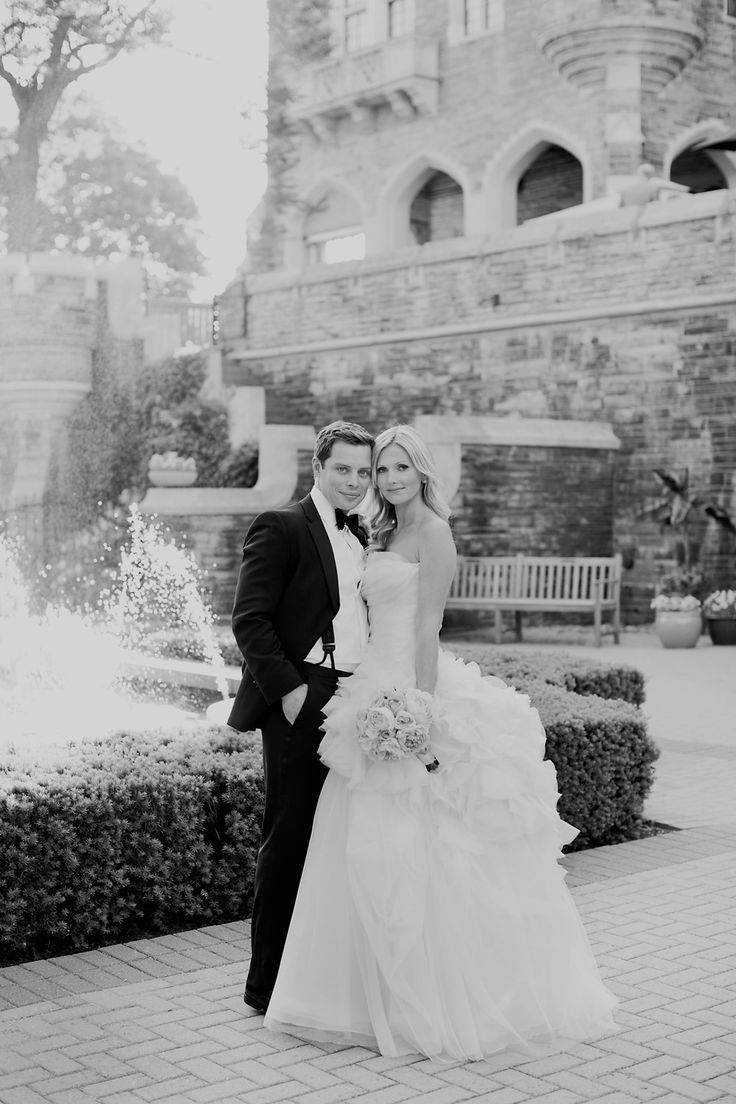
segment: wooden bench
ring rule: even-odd
[[[445,609],[493,610],[495,617],[495,642],[502,643],[502,611],[507,610],[515,613],[517,639],[522,640],[522,614],[526,611],[584,611],[593,613],[596,645],[600,647],[603,611],[612,613],[614,641],[618,644],[621,630],[620,613],[620,595],[622,563],[620,554],[612,557],[575,557],[527,556],[520,554],[508,557],[459,557],[456,572]]]

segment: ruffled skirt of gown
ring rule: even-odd
[[[389,687],[413,685],[412,620],[407,618],[408,563],[391,565],[386,553],[366,574],[376,606],[367,658],[327,706],[320,756],[330,768],[318,805],[310,845],[277,981],[265,1020],[266,1026],[305,1038],[377,1047],[384,1056],[417,1053],[443,1060],[474,1059],[513,1046],[538,1052],[531,1044],[596,1038],[617,1030],[611,1014],[616,1002],[602,982],[582,924],[558,863],[561,847],[578,833],[557,815],[556,771],[544,758],[545,734],[538,715],[526,696],[446,652],[440,652],[435,696],[444,718],[432,745],[442,767],[432,774],[414,757],[386,763],[369,759],[356,743],[356,715],[374,694]]]

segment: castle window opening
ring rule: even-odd
[[[388,5],[388,37],[393,38],[409,33],[411,30],[411,18],[408,0],[389,0]]]
[[[736,20],[736,0],[724,0],[724,14],[727,18]]]
[[[674,182],[687,185],[692,193],[698,193],[724,189],[728,188],[728,183],[722,171],[705,150],[698,150],[690,148],[685,150],[673,160],[670,171],[670,177]]]
[[[581,163],[563,147],[549,144],[528,167],[519,180],[517,192],[517,224],[580,204],[583,200],[583,172]]]
[[[464,30],[466,36],[477,35],[490,32],[497,32],[503,30],[504,20],[504,0],[464,0]]]
[[[313,235],[306,239],[306,255],[308,264],[330,264],[364,259],[366,246],[365,239],[365,234],[361,228],[351,228],[340,234],[331,234]]]
[[[366,248],[363,214],[359,200],[345,188],[333,183],[330,187],[315,194],[309,205],[302,231],[305,251],[305,258],[308,264],[326,264],[363,259]]]
[[[421,246],[427,242],[460,237],[464,236],[464,198],[462,188],[455,179],[443,172],[436,172],[429,178],[413,200],[409,214],[410,228],[414,241]]]

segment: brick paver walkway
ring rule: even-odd
[[[150,1101],[333,1104],[355,1100],[365,1104],[448,1104],[468,1100],[493,1104],[599,1104],[736,1102],[736,686],[734,649],[700,646],[692,652],[663,651],[644,636],[626,634],[623,648],[569,649],[600,658],[624,659],[648,674],[648,712],[652,733],[663,751],[647,815],[683,830],[567,857],[568,880],[607,982],[621,999],[618,1035],[537,1058],[506,1053],[481,1062],[441,1065],[416,1057],[385,1059],[366,1049],[309,1045],[269,1031],[241,1002],[248,947],[247,922],[231,924],[0,970],[0,1104],[139,1104]]]

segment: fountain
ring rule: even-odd
[[[144,519],[135,505],[130,508],[129,542],[122,552],[120,565],[112,586],[100,596],[97,608],[78,613],[60,603],[48,606],[40,615],[33,612],[32,589],[19,566],[21,549],[10,539],[0,535],[0,763],[12,755],[14,763],[63,754],[63,746],[123,729],[136,731],[202,724],[203,717],[160,701],[142,700],[130,690],[142,680],[159,688],[166,682],[186,681],[186,663],[165,658],[160,639],[161,629],[195,633],[207,663],[196,665],[221,695],[220,715],[225,707],[230,684],[215,634],[213,616],[200,591],[200,573],[189,552],[165,537],[157,521]]]
[[[158,524],[144,519],[137,506],[130,507],[130,547],[122,550],[119,588],[114,589],[105,602],[106,619],[116,635],[130,649],[144,648],[152,630],[161,624],[169,628],[180,626],[194,630],[202,644],[204,653],[213,673],[217,688],[223,698],[227,697],[229,688],[225,673],[224,661],[214,634],[214,617],[200,590],[200,573],[190,553],[172,540],[166,540]]]

